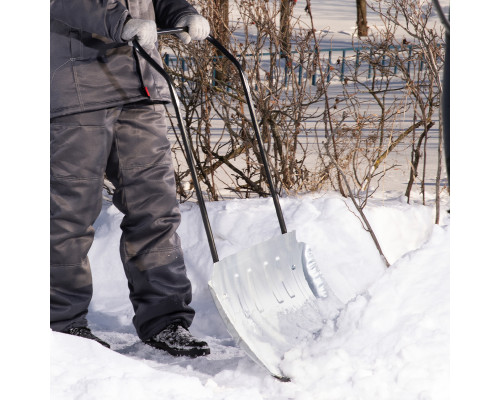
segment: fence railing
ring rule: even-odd
[[[343,81],[345,77],[346,64],[349,57],[355,58],[355,64],[356,68],[361,67],[360,55],[364,49],[351,47],[350,48],[330,49],[319,49],[315,52],[322,53],[328,53],[325,75],[328,83],[334,77],[334,71],[338,70],[339,81]],[[304,66],[299,62],[293,60],[293,54],[301,54],[297,51],[292,51],[291,56],[292,62],[290,67],[288,62],[284,64],[283,84],[288,84],[289,69],[297,70],[299,86],[301,85],[304,78]],[[165,64],[169,67],[174,67],[173,63],[177,69],[180,61],[182,71],[187,71],[187,66],[186,61],[190,58],[178,57],[165,53],[164,58]],[[410,45],[404,46],[390,46],[388,49],[407,52],[407,70],[411,71],[413,52],[415,46]],[[368,79],[372,78],[374,71],[373,64],[376,53],[371,49],[369,60],[364,62],[368,64],[366,73]],[[318,79],[318,71],[314,71],[310,76],[312,86],[316,86]],[[385,67],[387,62],[387,55],[382,52],[382,57],[377,57],[382,67]],[[258,53],[259,58],[279,56],[277,53]],[[421,71],[425,68],[425,63],[422,58],[418,63],[418,70]],[[255,54],[239,54],[236,58],[247,57],[255,57]],[[398,74],[398,66],[394,64],[393,69],[394,74]],[[213,76],[213,81],[215,86],[216,79],[214,69]],[[334,57],[337,52],[339,55],[335,61]],[[184,76],[181,78],[183,82],[187,79]],[[221,57],[213,57],[215,61]]]

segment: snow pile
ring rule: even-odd
[[[337,330],[324,330],[319,340],[288,353],[283,364],[284,370],[303,390],[301,398],[329,399],[333,398],[350,399],[447,399],[449,345],[449,271],[447,262],[449,242],[447,229],[436,227],[429,241],[420,249],[406,255],[388,270],[382,278],[348,304],[336,322]]]
[[[364,231],[351,203],[334,193],[282,199],[282,206],[289,231],[296,230],[298,240],[309,244],[328,284],[345,305],[340,314],[330,320],[319,337],[287,353],[280,367],[293,379],[290,383],[279,382],[250,360],[233,342],[220,319],[207,288],[212,264],[198,208],[192,204],[182,204],[183,221],[179,230],[183,245],[188,272],[193,284],[193,306],[197,312],[191,331],[209,342],[212,352],[209,357],[196,359],[174,358],[139,342],[131,322],[133,313],[128,298],[128,290],[118,253],[121,214],[111,205],[104,208],[96,225],[96,240],[90,255],[94,280],[94,296],[88,318],[93,331],[111,344],[113,351],[87,340],[51,332],[51,394],[53,399],[129,399],[136,398],[159,399],[322,399],[439,399],[446,398],[448,390],[449,292],[449,231],[446,220],[440,227],[433,224],[433,208],[406,204],[403,198],[374,200],[366,207],[366,213],[392,266],[385,268],[368,233]],[[280,234],[271,199],[251,199],[206,204],[221,258],[241,249]]]

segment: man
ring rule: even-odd
[[[191,284],[187,278],[179,236],[175,233],[180,221],[180,213],[176,199],[176,189],[163,103],[168,100],[168,90],[163,78],[135,53],[129,42],[134,38],[160,63],[161,59],[156,47],[157,28],[188,26],[189,33],[178,34],[183,43],[206,38],[210,31],[209,22],[184,0],[51,0],[51,329],[95,340],[108,347],[107,343],[93,335],[87,325],[86,317],[92,294],[92,279],[87,255],[94,237],[93,225],[101,209],[103,177],[105,173],[115,187],[113,203],[124,214],[120,250],[134,311],[133,323],[141,340],[172,355],[197,357],[211,353],[206,343],[193,337],[188,330],[195,312],[189,305],[191,301]]]

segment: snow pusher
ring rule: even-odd
[[[166,71],[145,52],[135,39],[132,46],[150,65],[164,77],[168,84],[198,202],[214,265],[212,275],[208,285],[217,308],[229,332],[237,344],[258,364],[265,368],[275,377],[283,381],[289,380],[281,370],[279,366],[286,352],[311,337],[323,327],[324,321],[319,303],[320,299],[333,296],[322,277],[310,249],[305,243],[297,242],[295,231],[287,232],[278,196],[274,187],[252,101],[248,81],[238,60],[218,41],[211,35],[206,39],[225,56],[237,69],[241,80],[267,180],[274,204],[281,231],[280,235],[220,260],[218,256],[206,208],[196,172],[191,148],[189,144],[183,119],[180,113],[179,100],[171,78]],[[187,31],[187,28],[160,29],[157,34],[173,34]]]

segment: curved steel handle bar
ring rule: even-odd
[[[250,92],[250,86],[247,78],[243,71],[242,67],[238,60],[217,40],[213,36],[209,35],[206,39],[216,48],[230,61],[234,64],[238,71],[243,87],[252,122],[260,153],[270,191],[272,196],[282,234],[288,233],[287,231],[278,197],[272,179],[267,159],[267,154],[264,147],[253,104]]]
[[[274,204],[282,235],[283,234],[288,233],[286,227],[282,211],[276,191],[273,183],[267,158],[267,154],[264,148],[261,134],[256,117],[255,111],[252,100],[250,86],[247,78],[239,61],[216,39],[211,34],[205,39],[208,41],[222,53],[237,69],[242,83],[249,112],[256,137],[263,166],[265,171],[266,177]],[[173,28],[158,30],[158,34],[169,34],[183,32],[189,32],[187,27],[182,28]]]
[[[186,130],[179,106],[179,99],[172,81],[167,72],[153,59],[149,55],[140,45],[136,39],[131,42],[134,48],[155,70],[163,76],[168,85],[179,126],[184,147],[186,152],[186,156],[196,193],[211,253],[214,263],[218,262],[219,260],[205,204],[195,169],[191,147],[188,142]],[[250,87],[248,81],[238,60],[218,41],[213,36],[209,35],[206,39],[223,54],[230,61],[234,64],[238,71],[243,87],[257,141],[262,162],[274,204],[280,227],[282,234],[288,233],[287,231],[277,193],[274,187],[259,127],[257,121],[250,93]],[[174,34],[188,31],[187,27],[160,29],[157,34]]]

